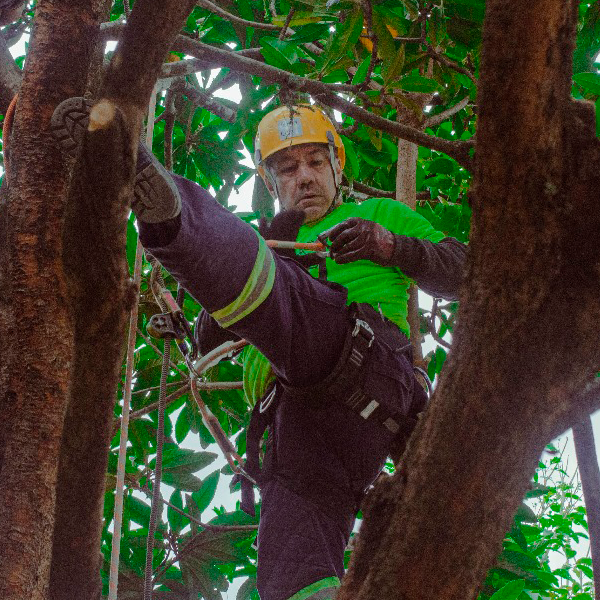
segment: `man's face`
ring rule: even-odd
[[[313,143],[299,145],[284,149],[274,154],[268,161],[268,167],[276,181],[278,197],[282,210],[301,209],[306,212],[305,223],[313,222],[322,218],[328,211],[336,195],[336,188],[334,174],[331,167],[328,146]],[[336,160],[336,169],[341,172],[340,160]],[[271,185],[267,183],[270,192],[274,192]]]

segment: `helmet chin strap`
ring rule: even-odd
[[[277,189],[277,185],[275,177],[274,177],[269,168],[268,169],[265,164],[265,172],[266,176],[270,183],[273,189],[274,195],[274,199],[277,200],[279,195]]]
[[[331,203],[324,216],[326,216],[334,210],[341,195],[341,188],[342,172],[337,170],[337,161],[338,159],[336,149],[332,132],[328,130],[327,134],[330,162],[332,170],[336,191]]]

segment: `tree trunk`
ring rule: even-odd
[[[480,86],[472,235],[467,279],[448,367],[444,370],[431,405],[412,438],[399,471],[375,489],[339,600],[414,599],[459,600],[474,598],[487,570],[492,566],[545,444],[572,424],[575,415],[584,416],[590,405],[576,405],[577,393],[600,367],[597,339],[600,318],[597,240],[600,224],[597,210],[600,150],[595,135],[594,112],[587,106],[573,106],[570,93],[577,6],[576,1],[544,0],[540,2],[489,0],[486,7]]]
[[[171,43],[195,4],[195,0],[166,0],[159,4],[152,0],[137,0],[106,76],[100,95],[105,107],[113,108],[114,116],[96,125],[97,129],[87,135],[79,163],[76,168],[65,218],[64,233],[64,262],[75,319],[75,352],[67,415],[60,457],[50,595],[53,600],[99,598],[101,589],[99,574],[104,490],[116,390],[120,375],[127,316],[137,291],[131,287],[125,253],[127,222],[141,121],[161,67]]]
[[[99,23],[87,0],[40,0],[37,6],[35,26],[17,108],[13,133],[9,189],[2,202],[2,280],[0,286],[0,341],[3,351],[0,360],[0,408],[3,418],[0,428],[0,453],[3,457],[0,475],[0,536],[3,541],[0,553],[0,597],[4,600],[41,599],[46,597],[49,578],[58,458],[73,357],[73,327],[61,262],[62,242],[60,234],[67,188],[67,174],[48,131],[50,117],[56,105],[66,96],[83,93],[90,57]]]

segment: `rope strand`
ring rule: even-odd
[[[163,360],[161,372],[158,416],[157,437],[157,446],[155,472],[151,510],[146,549],[146,558],[143,600],[152,600],[153,584],[153,565],[152,565],[154,542],[154,537],[159,510],[162,506],[162,499],[160,494],[160,490],[162,475],[162,459],[164,440],[164,425],[166,401],[166,385],[169,369],[171,343],[172,337],[167,335],[164,340]]]
[[[114,526],[111,555],[109,582],[109,591],[108,600],[117,600],[118,576],[120,553],[120,543],[122,524],[125,470],[129,421],[132,392],[132,387],[134,356],[137,328],[139,301],[139,294],[136,294],[136,298],[131,311],[126,366],[125,389],[121,419],[121,428],[116,483],[116,492],[114,510]],[[138,239],[137,245],[133,280],[138,289],[140,284],[143,249]]]

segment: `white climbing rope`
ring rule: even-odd
[[[129,418],[132,390],[132,383],[135,345],[137,334],[137,328],[139,297],[138,293],[131,311],[126,362],[126,374],[120,432],[120,443],[118,459],[116,482],[116,492],[114,510],[114,523],[110,567],[108,600],[117,600],[118,580],[124,492],[124,485],[128,432]],[[146,133],[146,145],[151,148],[152,144],[158,87],[155,87],[150,97]],[[141,272],[143,249],[138,238],[137,244],[133,280],[135,286],[139,289],[141,278]]]

